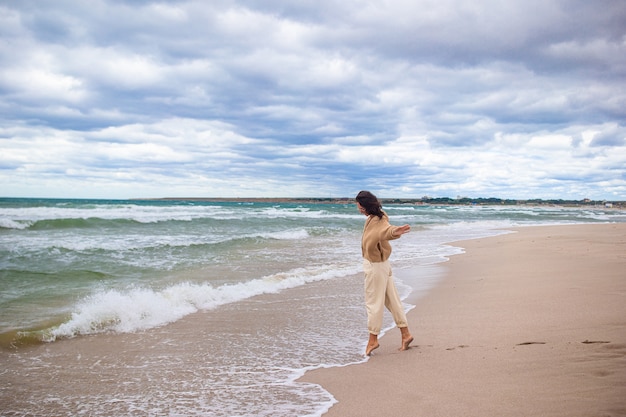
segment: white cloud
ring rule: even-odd
[[[43,70],[33,69],[12,72],[8,71],[4,73],[7,83],[11,85],[13,89],[20,92],[20,95],[28,96],[30,100],[44,99],[45,100],[54,99],[55,101],[78,102],[85,98],[86,93],[82,87],[82,82],[74,77],[61,74],[57,74]]]
[[[529,147],[538,149],[539,150],[553,149],[556,150],[563,149],[568,150],[571,146],[572,141],[571,137],[564,135],[557,135],[552,134],[548,135],[540,135],[532,137],[527,144]]]

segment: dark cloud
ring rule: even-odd
[[[622,147],[626,146],[626,127],[622,126],[612,126],[599,133],[595,136],[591,142],[590,146],[597,147],[601,146],[614,147]]]

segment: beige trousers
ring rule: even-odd
[[[384,306],[390,311],[395,322],[398,327],[407,327],[408,325],[403,306],[395,286],[389,261],[379,262],[371,262],[365,259],[363,265],[365,275],[365,301],[367,313],[367,321],[369,333],[376,335],[380,333],[383,321]]]

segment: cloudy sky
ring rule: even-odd
[[[156,2],[145,0],[0,0],[0,196],[102,198],[157,197],[348,197],[365,188],[383,197],[456,197],[545,198],[626,200],[626,3],[622,0],[341,0],[280,1],[276,0],[176,0]]]

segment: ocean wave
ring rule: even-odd
[[[285,240],[296,240],[305,239],[309,237],[309,232],[305,229],[289,229],[291,230],[278,231],[276,232],[262,233],[254,235],[254,237],[259,237],[268,239]]]
[[[164,213],[118,213],[113,211],[97,212],[90,210],[68,210],[72,212],[65,212],[62,210],[56,210],[47,212],[44,210],[40,213],[21,213],[17,214],[9,213],[0,213],[0,227],[19,229],[57,229],[76,228],[95,227],[105,225],[120,226],[122,227],[130,223],[145,224],[173,221],[189,222],[197,219],[212,218],[210,215],[186,215],[179,213],[174,213],[170,214]]]
[[[199,206],[152,206],[127,204],[129,205],[87,205],[83,207],[66,207],[62,206],[46,207],[0,208],[0,228],[15,229],[40,228],[62,228],[98,226],[101,221],[114,222],[121,222],[122,227],[127,222],[133,222],[145,224],[168,222],[172,221],[187,222],[206,219],[215,220],[240,220],[263,219],[298,218],[308,219],[331,218],[355,218],[356,214],[347,214],[332,212],[324,209],[316,210],[305,207],[252,207],[203,205]]]
[[[0,229],[15,229],[22,230],[27,229],[32,226],[33,222],[31,221],[20,221],[7,218],[1,218],[0,216]]]
[[[52,219],[40,220],[32,222],[29,228],[31,230],[41,230],[64,229],[82,229],[103,227],[107,227],[111,226],[111,219],[104,219],[96,217],[84,217],[82,218],[72,218]],[[115,219],[115,226],[122,228],[134,223],[140,223],[130,219]]]
[[[200,234],[156,234],[152,233],[114,234],[90,234],[86,236],[74,234],[58,234],[51,238],[33,238],[14,241],[12,236],[0,237],[0,248],[4,246],[9,249],[16,256],[41,256],[43,250],[47,255],[55,256],[68,251],[75,253],[85,253],[97,251],[104,251],[110,253],[120,253],[129,251],[163,250],[192,248],[209,250],[216,245],[235,244],[242,241],[275,240],[301,240],[309,238],[310,234],[306,228],[296,228],[283,230],[237,234],[212,233]],[[136,252],[133,256],[139,256]]]
[[[160,290],[145,288],[132,288],[125,290],[111,289],[101,290],[85,298],[76,305],[68,321],[42,333],[42,340],[49,343],[58,339],[107,332],[129,333],[162,326],[176,321],[197,311],[214,309],[222,305],[243,300],[261,294],[277,293],[285,289],[292,288],[312,282],[326,280],[358,272],[355,267],[326,266],[321,268],[300,268],[237,284],[226,284],[216,287],[209,284],[179,283]]]

